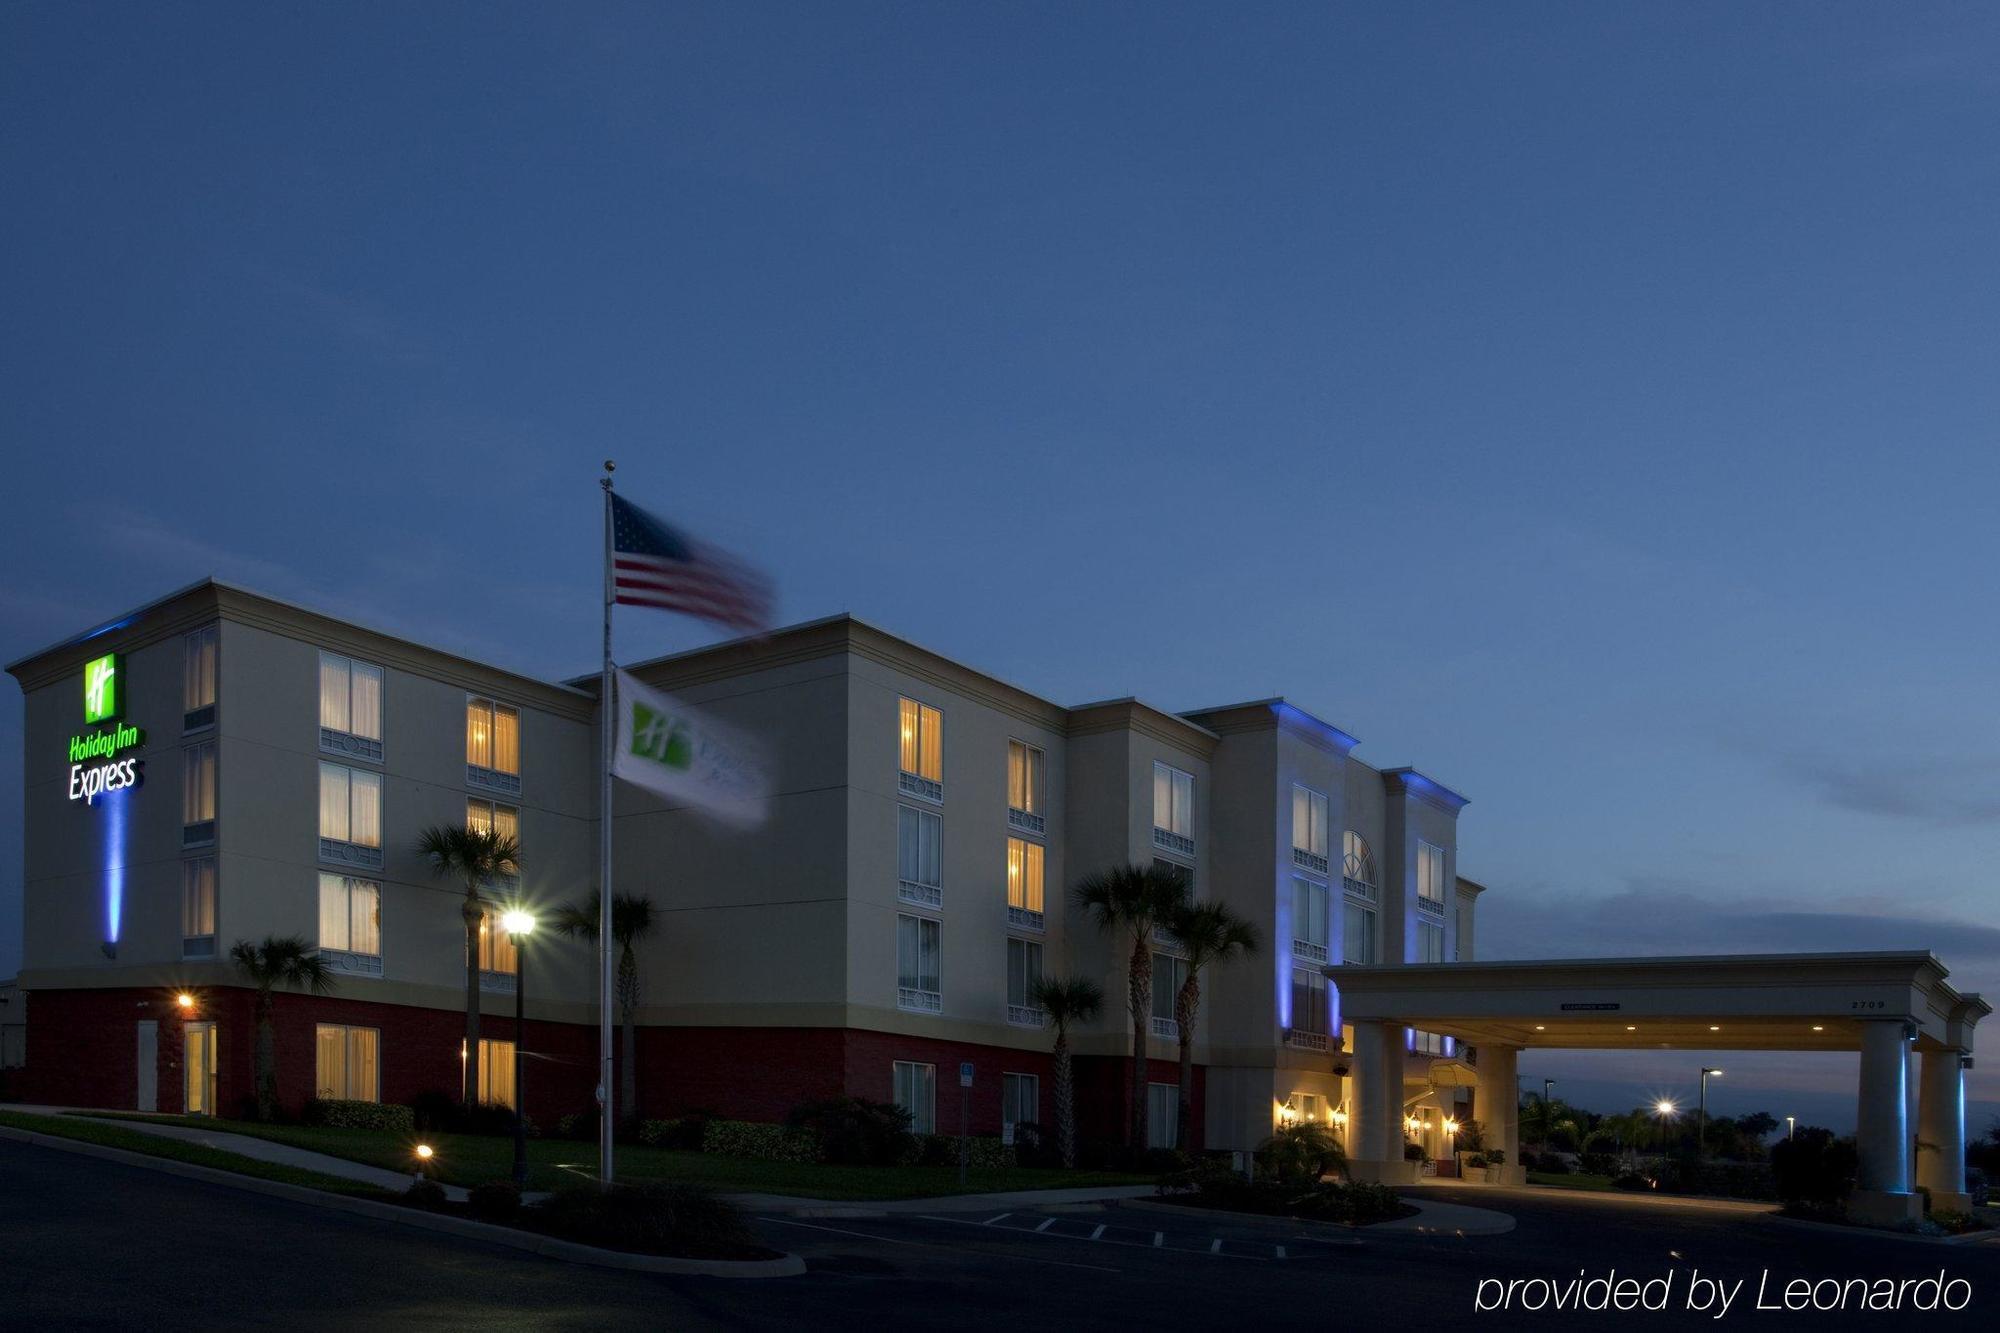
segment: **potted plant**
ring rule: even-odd
[[[1490,1184],[1504,1184],[1504,1169],[1506,1162],[1506,1154],[1499,1150],[1488,1150],[1482,1153],[1484,1170],[1483,1177]]]

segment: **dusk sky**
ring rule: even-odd
[[[1492,888],[1479,907],[1482,957],[1931,947],[1962,989],[2000,992],[1993,858],[2000,813],[1992,516],[2000,465],[2000,8],[1912,3],[1625,6],[641,5],[94,6],[14,3],[0,11],[0,427],[9,478],[0,537],[0,652],[8,661],[209,573],[536,675],[596,669],[601,459],[615,456],[622,492],[757,560],[778,580],[782,622],[847,611],[1065,704],[1130,693],[1175,710],[1278,694],[1358,735],[1367,762],[1413,765],[1466,794],[1459,868]],[[1711,1103],[1853,1127],[1852,1058],[1756,1058],[1716,1086]],[[1692,1089],[1699,1055],[1523,1057],[1599,1111]],[[10,682],[0,733],[0,978],[20,963],[21,706]],[[621,611],[618,653],[629,660],[708,641],[695,623]],[[2000,1108],[2000,1060],[1981,1060],[1970,1089],[1975,1134]]]

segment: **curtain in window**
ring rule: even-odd
[[[940,886],[941,842],[941,817],[906,807],[898,807],[898,844],[899,878],[905,881],[935,887]]]
[[[919,771],[919,707],[915,701],[905,698],[899,700],[899,764],[901,771],[915,774]]]
[[[1350,901],[1344,904],[1343,962],[1370,965],[1376,961],[1376,920],[1374,911]]]
[[[1003,1074],[1003,1133],[1010,1131],[1018,1124],[1039,1122],[1039,1080],[1035,1075]]]
[[[942,716],[939,710],[923,705],[920,709],[921,731],[921,746],[919,775],[932,781],[942,781]]]
[[[1010,907],[1027,908],[1027,844],[1022,839],[1008,838],[1007,843],[1007,902]]]
[[[216,932],[215,915],[216,864],[213,858],[204,857],[186,863],[183,933],[185,937],[213,936]]]
[[[927,1134],[935,1131],[935,1065],[907,1062],[893,1062],[893,1100],[911,1114],[913,1133]]]
[[[519,812],[514,806],[494,805],[492,813],[492,832],[500,838],[519,840]]]
[[[1328,915],[1328,892],[1327,887],[1296,876],[1293,881],[1292,931],[1294,938],[1322,946],[1327,945]]]
[[[1009,803],[1011,808],[1030,814],[1042,813],[1043,752],[1018,741],[1009,741]]]
[[[184,669],[184,710],[191,711],[214,704],[216,700],[216,680],[218,633],[214,625],[186,635]]]
[[[480,1039],[479,1099],[482,1104],[503,1106],[511,1109],[515,1106],[514,1062],[515,1042]]]
[[[480,931],[481,970],[510,974],[517,971],[517,951],[512,939],[501,927],[499,918],[494,912],[482,912]]]
[[[320,837],[338,841],[350,841],[350,771],[343,767],[322,762],[320,766],[320,800],[319,833]]]
[[[374,1102],[379,1100],[379,1073],[378,1056],[380,1035],[378,1030],[367,1028],[350,1028],[348,1034],[348,1068],[349,1084],[347,1096],[352,1099]]]
[[[322,872],[319,877],[319,927],[318,942],[322,948],[344,951],[350,950],[351,930],[346,879],[340,875]]]
[[[320,656],[320,727],[343,732],[350,732],[350,663],[346,658],[323,652]]]
[[[1041,946],[1035,942],[1009,938],[1007,942],[1008,954],[1008,1003],[1013,1006],[1033,1007],[1034,988],[1041,975]]]
[[[1444,959],[1444,931],[1441,925],[1425,922],[1419,922],[1419,963],[1442,963]]]
[[[1148,1083],[1147,1088],[1147,1146],[1151,1148],[1172,1148],[1176,1145],[1178,1125],[1178,1086],[1171,1084]]]
[[[1154,788],[1155,826],[1172,831],[1173,805],[1173,794],[1172,771],[1166,765],[1156,762],[1154,768]]]
[[[1024,889],[1025,895],[1025,906],[1029,911],[1040,913],[1044,911],[1044,861],[1045,849],[1039,843],[1025,843],[1026,856]]]
[[[473,766],[492,768],[492,706],[484,700],[469,700],[467,705],[466,728],[466,763]]]
[[[490,833],[492,829],[492,802],[469,798],[467,804],[466,827],[470,832]]]
[[[191,747],[184,752],[184,824],[194,824],[216,819],[216,746],[212,743]]]
[[[1292,807],[1293,837],[1293,847],[1298,850],[1311,851],[1311,829],[1310,792],[1302,786],[1294,785]]]
[[[348,899],[349,938],[351,942],[347,947],[354,953],[379,956],[381,951],[380,934],[380,886],[374,882],[349,879],[346,883]]]
[[[927,919],[905,916],[898,916],[899,987],[933,993],[939,990],[937,958],[938,942],[938,924]]]
[[[350,712],[351,724],[347,729],[354,735],[374,740],[381,739],[381,706],[383,682],[382,668],[358,662],[351,664],[351,701]]]
[[[1444,850],[1439,846],[1419,841],[1418,874],[1418,896],[1440,903],[1445,900],[1444,885]]]
[[[1371,886],[1378,884],[1372,852],[1365,840],[1353,830],[1345,830],[1344,835],[1344,855],[1343,876]]]
[[[380,806],[381,802],[381,774],[364,770],[349,770],[351,792],[350,821],[350,841],[359,846],[379,848],[381,844]]]
[[[317,1095],[322,1098],[341,1098],[346,1096],[347,1077],[345,1029],[331,1025],[318,1025],[316,1029],[316,1083]]]
[[[1186,976],[1186,962],[1178,956],[1155,952],[1153,958],[1152,1017],[1167,1020],[1175,1019],[1175,1001],[1180,987]]]
[[[1326,977],[1315,969],[1294,968],[1291,1023],[1293,1030],[1310,1033],[1325,1033],[1328,1027]]]
[[[519,745],[519,715],[517,710],[502,706],[495,706],[493,716],[493,760],[491,767],[500,772],[517,775],[520,770]]]

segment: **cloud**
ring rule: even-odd
[[[309,316],[339,337],[399,366],[416,366],[435,359],[435,347],[390,310],[368,299],[332,290],[260,263],[247,268],[271,293]]]
[[[1822,755],[1793,755],[1781,760],[1780,771],[1838,809],[1888,818],[1914,820],[1936,825],[1972,825],[2000,821],[2000,760],[1978,757],[1933,759],[1914,763],[1864,764]]]

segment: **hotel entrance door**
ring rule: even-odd
[[[185,1113],[192,1115],[214,1116],[216,1079],[216,1025],[212,1022],[185,1024]]]

